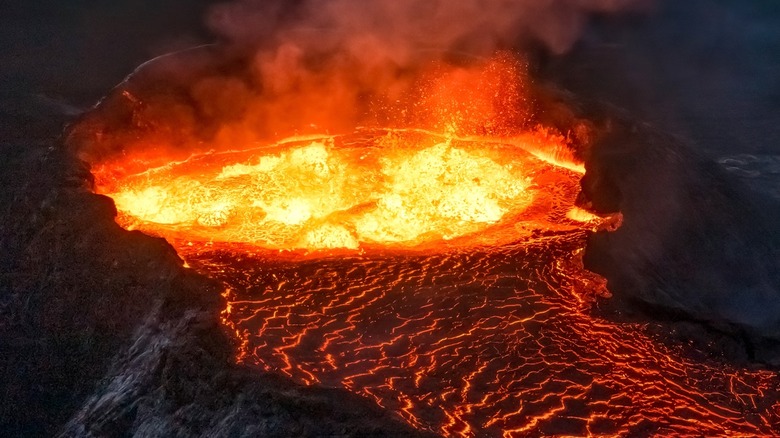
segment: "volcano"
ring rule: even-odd
[[[599,122],[574,115],[565,100],[554,100],[541,88],[527,95],[530,86],[506,87],[506,82],[528,79],[502,56],[497,61],[473,61],[443,70],[443,79],[427,79],[409,93],[423,97],[404,109],[390,108],[412,116],[383,127],[358,127],[346,134],[302,134],[279,140],[252,140],[249,147],[211,145],[187,128],[183,137],[158,134],[171,121],[155,106],[171,106],[170,98],[186,99],[186,93],[167,90],[163,99],[152,84],[164,82],[169,70],[152,64],[137,72],[71,131],[72,146],[94,162],[95,190],[115,200],[119,225],[168,239],[189,268],[219,282],[226,305],[221,314],[222,327],[236,338],[235,361],[258,373],[279,374],[301,385],[348,390],[395,414],[416,430],[450,436],[514,436],[532,433],[633,435],[649,429],[661,433],[768,433],[777,418],[776,374],[767,370],[746,370],[709,360],[693,361],[676,347],[657,342],[652,325],[637,321],[619,324],[593,311],[611,296],[606,279],[584,268],[583,259],[590,239],[621,232],[622,214],[603,205],[610,195],[599,169],[586,165],[598,136],[620,135],[623,142],[631,139],[617,127],[600,134]],[[469,81],[451,80],[463,75],[486,81],[475,91]],[[469,113],[459,96],[466,96],[482,110]],[[509,111],[529,102],[537,109]],[[189,75],[181,89],[200,81]],[[199,145],[194,148],[171,145],[173,141]],[[234,133],[228,138],[252,138]]]
[[[281,26],[270,42],[247,47],[232,41],[179,50],[145,62],[90,109],[69,120],[65,134],[28,149],[3,143],[10,159],[5,175],[8,225],[2,226],[4,306],[9,398],[56,406],[29,413],[16,404],[3,404],[9,431],[74,436],[513,436],[773,435],[780,431],[778,237],[771,209],[723,168],[676,138],[639,121],[625,111],[562,91],[563,67],[526,47],[487,55],[467,53],[481,39],[467,39],[464,51],[406,50],[359,33],[324,32],[333,24],[323,18],[313,45],[309,26]],[[302,19],[292,12],[278,23]]]

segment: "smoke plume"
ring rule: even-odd
[[[237,0],[215,6],[207,17],[208,24],[214,33],[233,46],[254,52],[251,69],[261,92],[266,110],[254,111],[253,126],[261,124],[274,127],[314,124],[336,130],[347,127],[368,112],[400,112],[394,103],[419,93],[421,77],[426,77],[431,70],[441,70],[443,66],[430,67],[445,57],[457,56],[478,59],[490,57],[498,51],[518,51],[529,44],[541,44],[555,54],[568,50],[579,36],[589,15],[637,10],[648,6],[648,0],[321,0],[274,1],[262,0]],[[522,77],[524,68],[517,65],[512,67]],[[477,82],[484,78],[470,78]]]
[[[507,126],[521,129],[529,125],[534,112],[526,61],[519,55],[530,46],[544,46],[552,53],[563,53],[575,43],[590,15],[640,10],[653,0],[294,0],[239,0],[215,5],[208,13],[207,25],[221,41],[220,51],[231,54],[230,65],[206,69],[204,74],[174,74],[183,79],[184,91],[174,95],[171,87],[152,87],[127,94],[124,104],[132,106],[124,126],[99,123],[97,140],[90,142],[103,156],[138,145],[186,149],[200,143],[220,148],[297,134],[349,132],[357,126],[410,126],[452,130],[467,134],[492,134]],[[225,62],[223,56],[212,64]],[[177,68],[160,69],[169,73]],[[494,102],[484,96],[496,96]],[[463,92],[474,87],[475,93]]]

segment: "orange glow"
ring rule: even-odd
[[[219,250],[186,255],[197,269],[233,287],[227,295],[230,304],[224,322],[242,343],[236,358],[248,365],[286,376],[302,384],[347,388],[398,414],[415,427],[449,437],[602,436],[774,436],[780,423],[778,374],[774,370],[744,369],[719,359],[692,357],[689,350],[657,341],[662,325],[653,328],[651,323],[619,323],[594,315],[590,305],[603,292],[604,280],[583,269],[580,257],[588,234],[580,227],[515,243],[472,250],[397,255],[367,254],[356,257],[332,257],[315,260],[281,260],[273,255]]]
[[[354,249],[379,245],[413,247],[430,242],[452,242],[458,238],[486,231],[494,243],[523,237],[515,223],[525,220],[543,220],[538,213],[523,214],[540,194],[540,183],[532,175],[552,176],[554,167],[518,147],[487,139],[467,141],[420,131],[387,130],[373,133],[364,143],[352,146],[343,144],[353,136],[329,136],[310,141],[289,140],[267,147],[250,151],[197,155],[184,162],[170,164],[113,181],[100,188],[115,200],[123,226],[191,240],[249,244],[272,249],[299,249],[318,250],[339,248]],[[467,238],[454,243],[468,243]]]
[[[522,239],[536,230],[573,226],[581,219],[564,215],[573,205],[573,193],[561,194],[561,183],[573,191],[584,168],[576,160],[564,136],[549,128],[532,125],[532,102],[523,65],[505,54],[470,66],[457,67],[435,64],[413,76],[389,80],[382,91],[375,87],[366,126],[339,134],[316,134],[316,129],[339,128],[358,121],[353,109],[343,110],[362,82],[349,73],[349,64],[337,63],[316,74],[299,68],[303,54],[282,46],[272,58],[257,60],[261,73],[268,79],[264,98],[241,104],[250,108],[242,119],[221,126],[207,151],[202,141],[189,140],[193,147],[181,149],[195,128],[186,126],[181,116],[167,121],[164,109],[124,91],[128,104],[135,107],[132,123],[157,128],[126,143],[121,155],[101,159],[94,167],[98,192],[112,196],[120,213],[118,220],[125,227],[164,236],[180,248],[200,245],[246,245],[273,250],[360,250],[384,247],[407,249],[498,244]],[[300,134],[278,141],[261,140],[266,126],[284,133],[291,121]],[[256,127],[248,126],[255,116],[272,112],[275,116]],[[231,82],[223,84],[239,96],[241,87]],[[206,93],[202,82],[195,88],[196,96]],[[284,114],[297,114],[285,122],[275,119]],[[175,122],[184,124],[179,130],[165,124]],[[279,73],[282,67],[293,72],[286,76]],[[295,119],[303,114],[311,124]],[[227,97],[215,100],[222,106]],[[158,118],[147,121],[150,112]]]

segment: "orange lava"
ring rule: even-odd
[[[608,435],[770,435],[780,428],[778,376],[770,371],[744,370],[722,362],[689,360],[682,348],[673,351],[650,338],[641,324],[619,324],[593,317],[589,308],[598,296],[608,296],[604,280],[582,268],[581,257],[588,230],[611,224],[574,206],[582,170],[573,162],[563,162],[539,151],[555,149],[556,143],[537,133],[512,139],[460,138],[418,130],[362,130],[350,135],[295,139],[247,151],[202,154],[101,186],[117,200],[123,224],[167,237],[191,267],[225,283],[228,303],[222,321],[241,340],[237,361],[285,375],[302,384],[347,388],[402,416],[411,426],[449,436]],[[277,199],[249,183],[260,180],[288,198],[304,200],[305,210],[279,209],[271,220],[267,211],[247,220],[247,213],[210,214],[214,205],[228,206],[224,212],[257,204],[258,195],[268,206]],[[400,215],[387,215],[387,198],[401,195],[411,198],[420,212],[396,203],[399,212],[425,218],[405,227]],[[125,202],[129,193],[167,192],[179,194],[187,202],[166,204],[154,195],[139,208]],[[442,188],[475,192],[476,202],[460,194],[456,219],[430,206],[448,205]],[[345,193],[317,182],[317,171],[344,181],[351,165],[359,179],[335,184],[336,188],[354,187]],[[279,182],[262,176],[247,178],[252,172],[268,172],[276,179],[281,168],[297,178]],[[488,200],[494,201],[497,214],[485,220],[475,215]],[[222,184],[242,182],[214,194],[205,204],[191,203]],[[362,233],[358,224],[371,218],[388,221]],[[145,221],[142,214],[172,215],[176,220]],[[490,171],[477,185],[471,172]],[[305,239],[312,230],[321,230],[319,240]],[[392,172],[426,183],[413,185]],[[244,207],[229,202],[239,192]],[[454,170],[464,171],[465,178],[446,174]]]
[[[336,249],[423,248],[495,244],[518,240],[534,230],[553,229],[597,221],[596,217],[574,208],[572,192],[566,200],[558,196],[563,182],[574,192],[581,170],[572,162],[567,170],[551,155],[538,152],[565,148],[560,137],[550,137],[541,132],[507,139],[463,138],[417,130],[363,130],[351,135],[294,138],[249,150],[205,153],[120,178],[110,178],[111,166],[96,167],[98,190],[113,198],[120,213],[119,222],[128,229],[140,229],[185,244],[243,244],[265,249],[319,251]],[[551,220],[550,216],[567,215],[562,221]]]

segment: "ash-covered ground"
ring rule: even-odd
[[[345,391],[302,387],[272,374],[261,374],[232,365],[234,342],[223,330],[218,317],[224,305],[219,284],[183,268],[181,260],[164,241],[121,229],[113,221],[113,202],[89,192],[90,171],[61,148],[61,129],[143,61],[165,51],[209,41],[200,23],[206,2],[169,1],[152,4],[133,2],[43,2],[1,6],[0,47],[0,370],[0,435],[9,436],[117,436],[134,433],[144,436],[192,435],[317,436],[411,436],[418,433],[395,415]],[[614,296],[593,310],[615,320],[649,321],[665,342],[696,345],[692,351],[720,357],[744,367],[778,366],[780,351],[780,288],[778,203],[780,140],[780,13],[772,2],[704,1],[666,2],[651,16],[597,20],[577,46],[566,56],[540,55],[538,75],[574,92],[575,98],[603,101],[625,108],[606,112],[584,104],[582,110],[615,124],[591,158],[584,189],[598,209],[623,211],[625,225],[615,233],[592,235],[586,265],[607,278]]]

